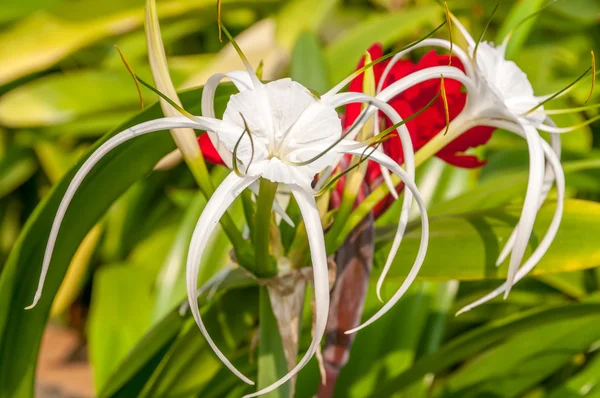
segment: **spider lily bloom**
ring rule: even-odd
[[[564,174],[559,162],[560,140],[556,134],[552,135],[550,152],[538,133],[537,129],[557,133],[567,131],[556,128],[543,110],[543,102],[555,96],[536,97],[525,73],[513,62],[505,59],[506,42],[498,48],[487,42],[477,43],[455,17],[451,17],[469,45],[468,53],[446,40],[426,39],[408,50],[400,52],[391,59],[383,73],[380,82],[385,82],[395,64],[406,54],[418,47],[431,46],[452,50],[454,56],[460,60],[465,72],[453,66],[435,66],[418,71],[391,84],[376,96],[387,102],[419,83],[442,77],[454,80],[465,86],[467,93],[466,103],[462,111],[452,120],[446,131],[441,131],[422,147],[415,157],[416,164],[420,164],[475,127],[484,126],[495,128],[502,127],[525,138],[528,145],[530,157],[530,172],[525,200],[519,222],[505,246],[497,262],[499,264],[511,254],[507,282],[493,293],[475,304],[486,301],[504,291],[506,296],[513,284],[531,270],[547,250],[555,236],[562,217],[564,190]],[[539,209],[556,179],[559,202],[549,229],[539,245],[523,267],[519,270]],[[548,162],[550,167],[546,171],[544,159]],[[382,273],[382,277],[387,271],[388,263]]]
[[[318,98],[302,85],[289,79],[283,79],[263,84],[246,61],[247,71],[216,75],[208,79],[203,91],[202,104],[203,116],[167,117],[142,123],[117,134],[100,146],[86,161],[71,182],[61,202],[53,223],[42,266],[41,278],[32,306],[39,300],[60,226],[73,196],[86,176],[98,162],[114,148],[138,136],[167,129],[184,128],[206,131],[220,157],[232,170],[210,198],[195,227],[187,259],[186,280],[189,305],[196,323],[216,354],[227,367],[246,383],[253,384],[251,380],[239,372],[216,346],[208,334],[201,318],[196,295],[196,287],[202,255],[211,233],[232,202],[247,188],[258,181],[266,181],[284,186],[293,194],[298,204],[306,228],[312,263],[316,307],[314,335],[306,354],[287,375],[272,385],[248,396],[253,397],[272,391],[293,377],[314,355],[324,334],[329,305],[329,288],[327,262],[323,230],[311,183],[316,175],[327,168],[333,168],[342,156],[349,155],[366,157],[384,166],[401,179],[415,199],[421,213],[422,231],[420,248],[411,273],[397,293],[398,299],[408,288],[423,262],[427,248],[428,224],[425,206],[419,195],[411,175],[385,154],[369,147],[371,143],[361,143],[342,136],[342,123],[335,109],[355,101],[371,103],[380,109],[397,125],[403,120],[388,104],[369,96],[330,92],[327,97]],[[226,77],[233,81],[240,93],[231,96],[222,119],[215,118],[214,95],[219,82]],[[371,323],[388,310],[396,300],[391,300],[374,316],[360,327]]]

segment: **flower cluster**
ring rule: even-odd
[[[199,328],[216,354],[230,370],[247,383],[254,383],[237,370],[216,346],[204,327],[197,301],[196,290],[201,258],[210,235],[231,204],[245,189],[250,188],[261,198],[264,180],[274,185],[277,191],[292,195],[299,207],[311,256],[316,312],[313,339],[305,355],[289,373],[272,385],[248,396],[258,396],[274,390],[295,376],[314,355],[324,334],[329,308],[329,278],[322,214],[315,198],[333,184],[331,173],[346,173],[352,157],[357,164],[369,159],[365,181],[371,192],[385,183],[392,194],[372,210],[378,215],[382,213],[402,189],[403,201],[398,226],[392,247],[378,284],[378,292],[402,241],[413,200],[417,204],[421,219],[421,245],[412,269],[403,284],[375,315],[350,333],[374,322],[400,299],[415,278],[426,255],[428,236],[427,212],[415,182],[415,167],[435,155],[452,165],[469,168],[479,167],[486,162],[466,151],[487,143],[496,127],[508,130],[524,138],[529,148],[529,181],[520,220],[499,258],[498,264],[510,256],[508,281],[473,306],[506,292],[535,266],[554,239],[562,216],[565,187],[564,175],[560,163],[560,133],[544,111],[543,102],[550,97],[536,97],[528,78],[515,63],[505,59],[505,44],[477,43],[454,16],[454,22],[468,43],[468,49],[462,49],[445,40],[427,38],[381,62],[383,47],[375,45],[369,49],[370,58],[376,60],[365,66],[362,60],[357,71],[319,98],[301,84],[287,78],[264,83],[245,60],[246,70],[216,75],[208,79],[202,92],[202,115],[171,116],[142,123],[112,136],[90,156],[74,177],[58,209],[47,245],[39,287],[33,306],[39,299],[61,223],[75,192],[96,163],[116,147],[138,136],[167,129],[192,129],[205,132],[199,136],[199,144],[205,159],[213,163],[225,165],[232,171],[211,196],[197,223],[188,253],[186,278],[189,305]],[[552,224],[529,259],[522,263],[538,210],[553,185],[557,187],[557,206]],[[231,80],[239,92],[231,96],[222,117],[218,118],[213,106],[217,85],[225,78]],[[434,51],[429,52],[416,64],[402,58],[414,49],[429,46],[451,51],[451,55],[439,55]],[[373,67],[375,93],[363,93],[364,70]],[[358,135],[369,120],[373,121],[372,138]],[[333,206],[344,188],[343,177],[333,190]],[[538,130],[551,132],[550,144],[542,139]],[[271,198],[269,208],[285,213]],[[268,225],[257,225],[258,229],[269,230]],[[338,109],[346,109],[343,115],[338,114]],[[350,83],[349,92],[342,91]]]

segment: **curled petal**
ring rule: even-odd
[[[230,173],[217,189],[211,197],[201,215],[196,225],[192,238],[188,254],[186,273],[186,280],[188,300],[192,314],[200,330],[215,353],[222,362],[238,377],[247,383],[253,385],[252,381],[238,371],[218,348],[209,335],[202,321],[196,295],[198,278],[200,263],[203,252],[212,232],[225,212],[242,191],[256,180],[256,177],[248,177],[240,178],[234,173]]]
[[[201,111],[203,116],[214,118],[216,117],[214,105],[215,93],[222,79],[229,78],[240,92],[252,89],[253,87],[252,79],[249,73],[245,71],[234,71],[226,74],[219,73],[212,76],[207,80],[202,90]],[[208,135],[212,143],[217,150],[218,154],[228,167],[231,168],[232,161],[230,153],[217,138],[216,134],[212,131],[208,131]]]
[[[32,304],[27,309],[33,308],[40,299],[56,241],[62,222],[74,195],[87,175],[100,160],[115,148],[131,139],[148,133],[175,128],[182,128],[203,129],[209,126],[217,126],[221,121],[204,118],[197,118],[196,122],[184,117],[169,117],[142,123],[119,133],[110,138],[96,149],[84,163],[74,176],[62,199],[53,222],[45,251],[39,283]]]
[[[564,209],[565,189],[565,182],[564,173],[558,155],[550,145],[539,137],[544,154],[549,162],[553,172],[557,190],[557,203],[554,215],[549,228],[537,247],[530,257],[518,271],[515,278],[515,283],[519,281],[527,275],[537,264],[549,248],[557,233],[562,217]],[[456,313],[457,316],[493,299],[507,290],[510,285],[506,282],[484,297],[466,306]],[[502,128],[523,136],[523,132],[516,126],[511,123],[498,121],[494,123],[495,127]]]
[[[288,381],[298,373],[309,361],[315,354],[319,346],[321,340],[325,332],[329,308],[329,284],[327,262],[323,231],[319,214],[315,200],[313,196],[302,188],[291,184],[289,187],[297,202],[305,224],[311,253],[314,283],[314,290],[316,307],[314,335],[310,345],[304,356],[296,366],[286,375],[273,384],[257,392],[244,396],[244,398],[250,398],[269,393]]]
[[[412,268],[406,279],[390,300],[374,315],[364,323],[358,327],[345,332],[347,334],[353,333],[369,325],[374,322],[382,316],[397,303],[410,286],[416,277],[424,260],[427,251],[429,231],[427,212],[426,207],[413,180],[409,176],[399,165],[386,155],[377,151],[373,151],[368,159],[384,165],[401,179],[405,184],[406,188],[412,192],[419,208],[421,215],[421,223],[422,227],[421,236],[421,241],[418,253]],[[396,255],[400,242],[397,235],[394,240],[393,244],[387,259],[385,268],[389,268]],[[350,149],[344,152],[354,155],[362,156],[365,149]]]

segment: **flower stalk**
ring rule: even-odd
[[[277,190],[277,184],[263,178],[260,181],[260,188],[257,200],[257,208],[255,217],[254,236],[255,259],[256,263],[253,273],[259,277],[264,278],[269,278],[277,275],[277,268],[276,263],[270,253],[270,244],[272,212],[273,204]]]

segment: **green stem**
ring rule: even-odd
[[[272,208],[276,193],[277,188],[277,184],[263,178],[260,181],[260,189],[257,201],[257,206],[254,229],[254,239],[255,257],[256,263],[254,272],[257,276],[266,278],[275,276],[277,273],[276,263],[271,257],[269,248],[270,238],[270,230],[272,215]]]

